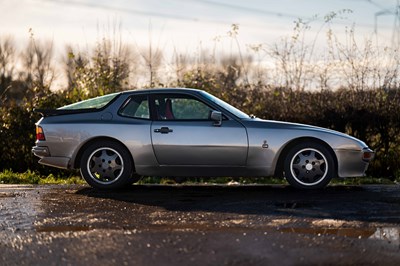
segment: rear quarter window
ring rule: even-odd
[[[149,103],[147,95],[137,95],[129,98],[120,109],[118,113],[122,116],[127,117],[142,119],[150,119]]]

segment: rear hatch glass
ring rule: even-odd
[[[91,109],[100,109],[104,107],[120,94],[120,91],[116,93],[110,94],[90,99],[82,101],[68,105],[58,108],[58,110],[70,110]]]

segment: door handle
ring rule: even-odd
[[[167,134],[171,132],[173,132],[173,130],[168,128],[169,127],[162,127],[159,129],[154,129],[155,134],[156,133]]]

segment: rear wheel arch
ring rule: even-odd
[[[320,139],[311,137],[304,137],[296,139],[295,139],[286,144],[285,146],[280,153],[279,157],[277,161],[275,169],[274,176],[279,177],[283,177],[284,167],[284,162],[287,155],[292,149],[292,148],[301,143],[308,142],[312,142],[317,143],[323,146],[328,150],[334,161],[334,165],[335,175],[337,175],[338,171],[338,163],[336,155],[330,145]]]
[[[82,176],[90,186],[100,189],[116,189],[124,186],[133,184],[139,180],[140,176],[136,175],[134,163],[131,152],[129,150],[124,144],[117,140],[110,138],[96,138],[87,142],[81,147],[79,156],[77,156],[76,163],[79,163],[80,172]]]
[[[80,148],[74,160],[74,168],[77,169],[80,167],[80,163],[81,161],[83,152],[90,146],[95,143],[99,142],[110,141],[117,143],[123,146],[129,154],[131,162],[132,162],[133,171],[135,172],[135,163],[131,153],[127,147],[120,141],[116,139],[109,137],[97,137],[92,139],[91,139],[88,141],[82,146]]]

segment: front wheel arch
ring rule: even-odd
[[[284,162],[287,155],[292,148],[301,143],[308,142],[312,142],[317,143],[323,146],[328,150],[334,161],[334,165],[335,175],[336,176],[338,172],[338,163],[336,155],[330,145],[323,141],[319,139],[310,137],[305,137],[301,138],[295,139],[286,144],[285,146],[280,153],[279,157],[276,164],[274,175],[276,177],[284,177]]]

